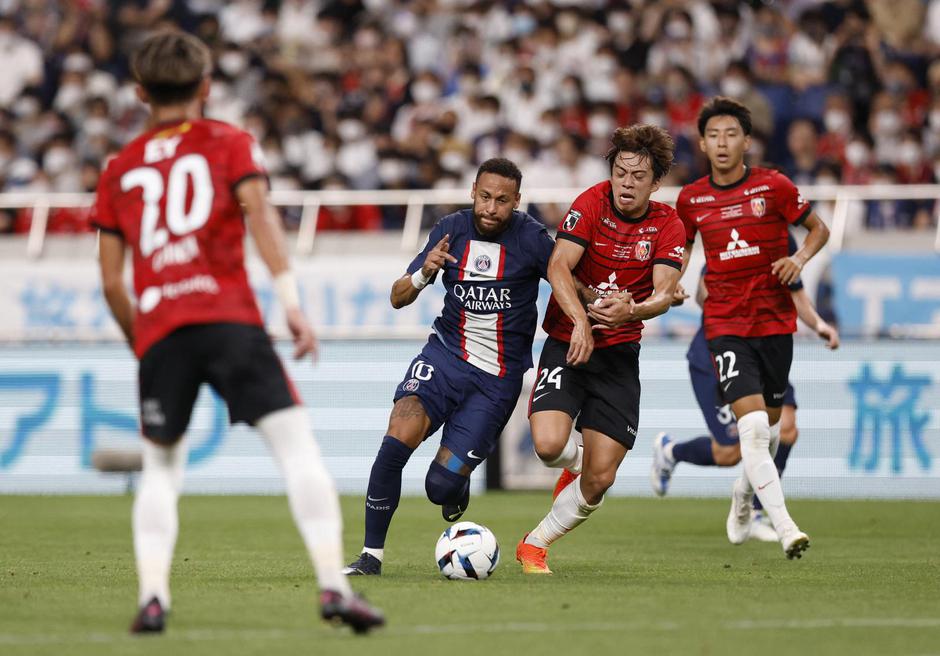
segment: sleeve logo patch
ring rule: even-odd
[[[575,210],[571,210],[566,216],[562,226],[563,230],[569,232],[573,230],[582,216],[580,212]]]

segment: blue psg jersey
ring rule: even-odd
[[[445,235],[449,235],[450,252],[458,261],[457,265],[446,261],[441,280],[446,290],[443,311],[433,324],[433,330],[448,350],[477,368],[497,376],[520,376],[532,365],[531,350],[537,323],[537,300],[540,279],[547,278],[547,266],[554,244],[545,227],[525,212],[514,211],[508,228],[494,237],[483,236],[474,227],[472,210],[466,209],[443,217],[431,231],[427,244],[407,268],[409,275],[421,268],[428,253]]]

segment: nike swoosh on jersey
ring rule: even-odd
[[[697,219],[696,220],[696,222],[700,222],[707,218],[709,215],[710,217],[711,212],[710,212],[695,218]]]
[[[482,460],[482,458],[481,457],[474,454],[473,450],[471,450],[467,452],[467,456],[470,458],[474,459],[478,459]]]
[[[367,499],[370,501],[374,502],[378,502],[388,500],[388,497],[382,498],[371,498],[373,497],[367,495]]]
[[[533,403],[537,401],[541,398],[551,393],[552,392],[548,392],[541,394],[533,398]]]
[[[597,242],[593,242],[596,247],[604,247],[608,246],[608,243]]]
[[[729,381],[729,382],[722,386],[723,391],[727,392],[728,388],[729,388],[733,381]]]

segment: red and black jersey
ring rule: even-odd
[[[263,324],[244,266],[243,244],[245,232],[243,214],[234,192],[239,183],[253,176],[265,176],[259,149],[249,134],[223,122],[202,119],[161,125],[140,135],[110,161],[99,182],[92,223],[100,230],[120,235],[133,250],[134,287],[137,298],[134,351],[140,358],[153,343],[184,325],[225,322],[259,325]]]
[[[611,182],[605,181],[588,189],[576,199],[558,231],[557,239],[567,239],[584,247],[585,251],[572,273],[582,284],[602,296],[619,291],[629,291],[638,304],[653,294],[653,265],[660,264],[681,268],[684,250],[685,230],[674,209],[667,205],[651,201],[643,217],[633,219],[623,216],[613,204]],[[543,323],[544,330],[553,337],[566,342],[570,341],[573,325],[552,294]],[[644,323],[636,321],[614,329],[595,330],[594,335],[596,348],[640,340]]]
[[[704,326],[707,339],[728,335],[755,337],[793,333],[796,329],[796,311],[789,291],[771,271],[773,262],[788,255],[788,224],[800,224],[810,215],[811,208],[788,178],[777,171],[756,167],[747,169],[743,179],[730,185],[716,185],[708,175],[682,188],[676,207],[686,230],[688,242],[694,242],[697,233],[701,233],[706,257],[705,282],[708,292],[704,308]]]

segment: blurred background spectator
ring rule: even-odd
[[[800,183],[936,182],[940,173],[940,0],[806,0],[788,3],[721,0],[548,1],[436,0],[4,0],[0,5],[0,54],[5,64],[0,86],[0,189],[78,192],[93,189],[101,164],[142,129],[146,117],[127,69],[127,55],[148,31],[172,25],[193,32],[210,44],[216,61],[207,116],[244,126],[261,144],[275,189],[466,188],[480,161],[500,153],[520,163],[527,186],[584,187],[607,176],[604,150],[613,127],[641,120],[667,128],[677,140],[677,167],[666,183],[680,185],[706,173],[706,163],[698,149],[695,116],[703,101],[719,92],[742,100],[753,109],[755,135],[749,162],[777,165]],[[402,226],[402,208],[322,208],[319,225],[326,230],[371,230]],[[927,205],[870,204],[869,227],[928,227],[937,219]],[[84,214],[52,212],[50,230],[85,230]],[[0,232],[28,230],[30,212],[0,213]],[[545,223],[556,224],[565,208],[538,208]]]

